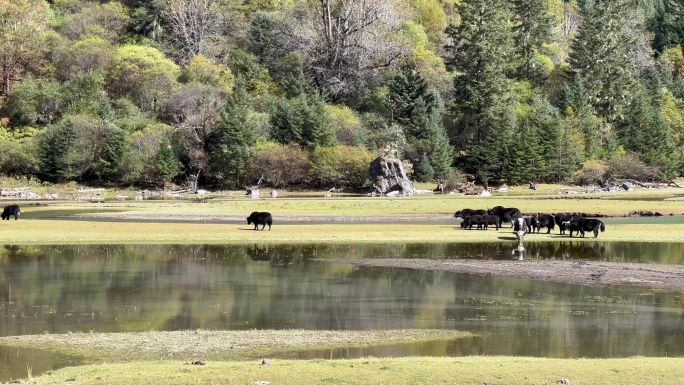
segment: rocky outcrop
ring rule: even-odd
[[[375,192],[384,195],[392,193],[397,193],[403,195],[410,195],[418,193],[413,183],[408,177],[405,171],[401,160],[393,157],[385,156],[381,156],[372,161],[369,168],[369,176]]]

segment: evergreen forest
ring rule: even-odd
[[[380,154],[397,153],[415,181],[453,180],[467,176],[481,182],[519,184],[530,181],[556,183],[604,183],[607,179],[670,180],[684,174],[684,3],[677,0],[53,0],[0,0],[0,175],[56,183],[75,182],[106,186],[204,186],[215,189],[245,188],[259,180],[272,187],[329,187],[361,188],[368,185],[368,164]]]

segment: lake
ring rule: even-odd
[[[0,249],[0,335],[81,332],[109,332],[200,329],[302,329],[333,330],[431,328],[469,330],[479,334],[478,338],[360,349],[344,349],[286,353],[283,357],[336,357],[424,355],[444,356],[479,355],[516,355],[548,357],[684,356],[684,296],[639,288],[597,287],[509,278],[483,277],[441,272],[426,272],[394,268],[368,268],[314,261],[310,258],[370,258],[377,257],[514,259],[515,241],[496,244],[370,244],[348,245],[123,245],[9,246]],[[528,257],[548,259],[573,259],[682,264],[684,244],[650,243],[607,243],[570,241],[564,242],[526,242]],[[0,349],[0,381],[25,376],[30,364],[34,374],[77,363],[77,359],[29,349]]]

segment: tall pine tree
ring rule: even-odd
[[[553,40],[552,30],[555,25],[555,19],[549,10],[549,4],[548,0],[512,0],[513,8],[516,15],[516,23],[513,28],[515,35],[515,48],[518,55],[520,62],[518,71],[520,76],[532,80],[536,71],[534,60],[535,52],[540,49],[546,43],[551,43]]]
[[[634,84],[633,65],[633,55],[630,51],[631,38],[627,35],[623,27],[623,22],[629,17],[627,0],[600,1],[597,5],[585,5],[582,10],[583,22],[579,29],[577,37],[573,42],[569,62],[576,76],[582,76],[589,102],[597,112],[599,116],[605,119],[608,123],[612,123],[622,118],[629,103],[632,88]]]
[[[459,162],[466,171],[478,175],[480,179],[500,178],[508,155],[508,149],[516,123],[513,102],[511,98],[511,83],[507,76],[513,72],[514,48],[511,31],[510,12],[508,2],[504,0],[475,0],[464,3],[460,10],[461,22],[458,26],[451,25],[447,29],[447,34],[453,44],[446,46],[450,57],[448,63],[456,75],[454,79],[454,101],[450,107],[454,122],[454,129],[450,134],[456,145],[464,153]]]
[[[404,154],[415,166],[415,178],[419,181],[428,181],[437,178],[445,178],[449,176],[453,160],[451,147],[443,125],[442,116],[444,111],[441,101],[436,93],[429,89],[427,82],[418,72],[413,62],[407,62],[402,66],[401,71],[392,75],[388,82],[389,91],[386,102],[390,123],[399,125],[402,129],[406,140]]]
[[[244,81],[239,80],[221,112],[221,124],[213,134],[210,154],[212,173],[224,186],[237,187],[246,181],[245,174],[252,158],[252,148],[255,144],[258,127],[258,122],[254,119],[250,97],[246,90]]]

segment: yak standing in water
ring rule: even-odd
[[[270,213],[266,212],[252,212],[248,218],[247,216],[247,224],[254,224],[254,230],[258,230],[258,225],[262,225],[261,230],[265,230],[264,229],[267,224],[270,232],[272,223],[272,217]]]
[[[15,204],[11,205],[9,205],[5,206],[3,211],[0,217],[4,220],[9,220],[10,216],[14,216],[15,220],[17,220],[20,215],[21,211],[19,206]]]
[[[525,234],[528,232],[528,226],[524,218],[520,217],[522,218],[518,218],[513,221],[514,233],[518,239],[522,242],[524,239]]]

